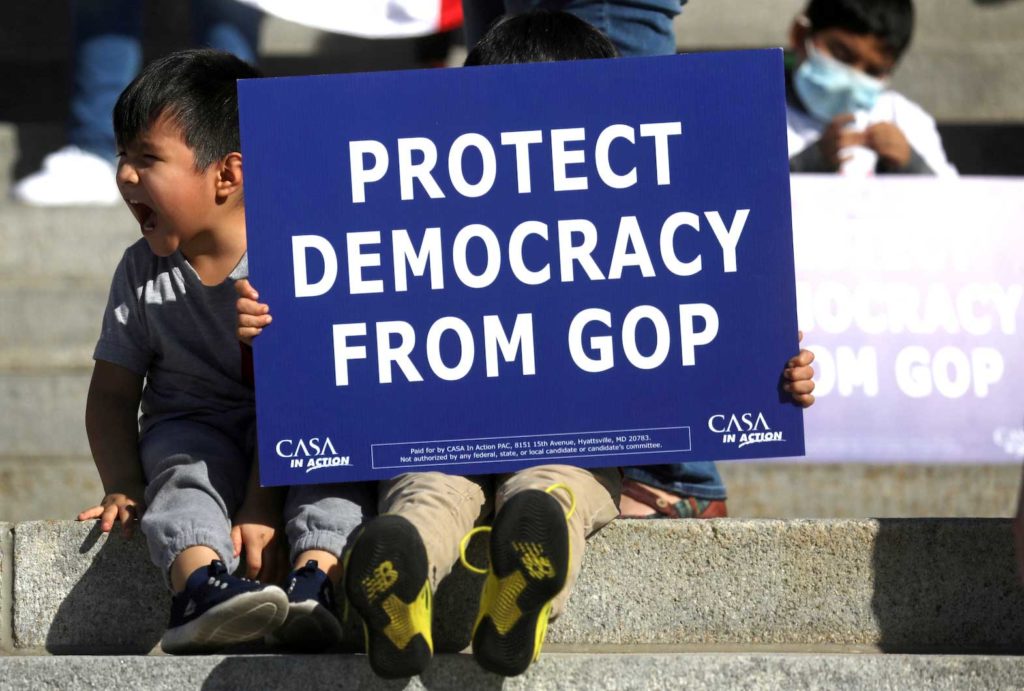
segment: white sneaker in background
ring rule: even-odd
[[[45,157],[41,169],[17,182],[12,186],[12,196],[17,200],[30,206],[112,205],[122,200],[115,179],[116,169],[113,162],[74,146],[69,145]]]

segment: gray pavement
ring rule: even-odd
[[[109,284],[113,271],[126,247],[141,237],[137,225],[124,205],[96,208],[81,207],[43,208],[22,206],[3,198],[0,203],[0,276],[9,285],[17,285],[33,279],[45,279],[53,281],[76,279]]]
[[[947,690],[952,691],[1018,689],[1024,674],[1024,658],[981,656],[932,656],[833,654],[698,653],[668,654],[567,654],[546,652],[525,674],[508,680],[482,671],[467,654],[436,656],[426,674],[408,680],[384,681],[374,677],[363,656],[214,656],[177,658],[163,657],[0,657],[0,689],[122,688],[126,685],[152,690],[287,689],[331,688],[340,689],[421,689],[462,691],[466,689],[599,690],[614,691],[692,688],[763,689]]]

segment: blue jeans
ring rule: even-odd
[[[472,48],[490,25],[503,14],[521,12],[536,8],[569,11],[603,32],[612,42],[621,56],[675,54],[674,16],[680,13],[686,0],[631,0],[624,2],[609,0],[463,0],[463,8],[467,47]],[[724,484],[713,462],[691,462],[623,468],[625,477],[677,494],[708,500],[726,499]]]
[[[726,500],[726,488],[714,462],[687,462],[668,464],[650,465],[635,467],[623,467],[624,478],[656,487],[680,496],[693,496],[699,499],[710,500]]]
[[[74,41],[74,67],[68,139],[70,143],[108,160],[116,151],[111,123],[111,113],[118,97],[139,71],[142,58],[142,0],[78,0],[73,7]],[[261,14],[252,8],[230,0],[191,0],[191,24],[195,43],[231,52],[250,63],[255,63]]]
[[[687,0],[631,0],[624,2],[609,0],[462,0],[467,47],[472,48],[494,20],[506,13],[518,13],[533,9],[563,10],[572,13],[598,29],[610,39],[621,56],[675,54],[675,38],[672,21]]]

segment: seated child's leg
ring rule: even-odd
[[[507,676],[520,675],[539,656],[549,620],[561,613],[580,569],[586,536],[614,519],[619,512],[614,498],[620,481],[618,470],[592,472],[570,466],[543,466],[521,471],[499,479],[496,494],[497,510],[490,533],[489,547],[490,561],[473,636],[473,654],[478,663],[487,670]]]
[[[233,439],[211,426],[188,420],[175,420],[161,423],[147,432],[140,442],[140,458],[147,484],[145,496],[147,507],[140,526],[147,539],[151,560],[169,577],[172,564],[182,552],[191,547],[204,546],[214,552],[231,572],[238,566],[230,536],[231,516],[243,501],[251,463]],[[173,590],[181,590],[183,583],[172,583]]]
[[[294,649],[309,652],[326,649],[341,641],[342,631],[334,596],[335,587],[342,577],[341,556],[353,532],[376,512],[376,483],[351,483],[347,484],[302,485],[289,487],[284,509],[285,528],[290,548],[290,556],[294,569],[287,579],[285,588],[289,599],[288,616],[281,628],[273,635],[276,641]]]
[[[426,549],[431,586],[435,590],[442,579],[447,576],[458,559],[461,539],[489,509],[487,482],[486,478],[459,476],[433,472],[405,474],[379,484],[379,514],[397,514],[410,521],[417,529]]]
[[[550,616],[553,620],[562,613],[579,573],[585,550],[585,539],[599,530],[616,518],[618,514],[617,504],[621,485],[621,474],[618,468],[605,468],[587,469],[564,465],[546,465],[527,469],[513,474],[498,485],[495,495],[496,512],[500,512],[505,503],[515,495],[527,489],[545,490],[553,485],[561,483],[569,487],[575,500],[575,510],[568,520],[571,557],[565,586],[553,602]],[[550,493],[562,504],[566,513],[570,510],[571,498],[565,490],[557,489]]]
[[[140,443],[140,458],[147,483],[145,498],[147,507],[139,525],[147,540],[151,558],[168,579],[173,576],[172,588],[175,592],[168,629],[161,642],[166,653],[208,652],[233,643],[260,639],[283,622],[288,600],[281,590],[230,576],[238,564],[230,537],[231,517],[244,498],[252,458],[243,449],[244,444],[211,426],[188,420],[175,420],[162,423],[147,431]]]
[[[379,515],[357,532],[346,565],[345,584],[349,603],[363,618],[369,662],[375,673],[385,678],[404,678],[424,672],[432,656],[431,602],[434,587],[451,569],[458,556],[461,537],[472,528],[485,505],[485,492],[480,482],[466,478],[430,472],[404,475],[379,483]]]

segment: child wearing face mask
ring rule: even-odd
[[[888,87],[888,79],[910,42],[915,14],[911,0],[810,0],[804,13],[796,19],[789,34],[797,65],[787,75],[787,121],[790,168],[794,172],[895,173],[954,176],[958,173],[946,157],[934,119],[918,105]]]

